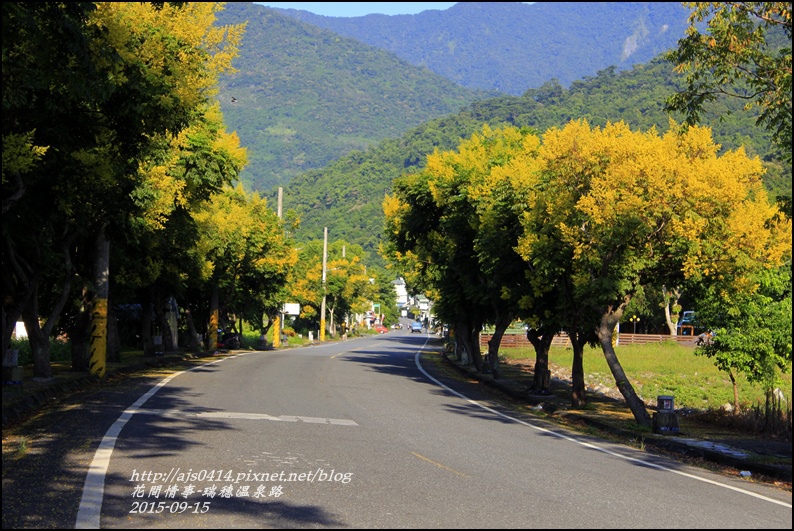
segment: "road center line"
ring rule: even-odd
[[[458,471],[444,465],[419,454],[415,452],[411,452],[412,455],[416,457],[432,464],[438,467],[451,472],[462,477],[471,477]]]

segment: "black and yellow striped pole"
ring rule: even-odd
[[[89,373],[104,378],[106,370],[107,346],[108,299],[109,287],[109,251],[110,243],[105,237],[104,228],[102,228],[97,239],[95,262],[95,293],[92,316],[90,343]]]

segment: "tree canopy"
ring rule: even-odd
[[[503,315],[526,317],[528,321],[567,331],[573,345],[574,407],[586,404],[581,348],[588,342],[599,342],[619,388],[640,425],[650,425],[650,417],[622,369],[612,343],[613,333],[631,299],[646,286],[661,288],[688,279],[701,285],[746,290],[749,274],[778,266],[790,256],[791,224],[768,199],[761,180],[763,169],[759,159],[747,157],[743,149],[720,154],[708,128],[671,126],[662,136],[653,128],[645,132],[632,130],[623,122],[594,128],[585,120],[576,120],[541,135],[509,126],[493,130],[487,128],[462,142],[457,150],[429,155],[424,171],[406,175],[395,182],[395,193],[384,201],[388,258],[401,270],[413,270],[406,279],[435,297],[438,317],[449,322],[470,353],[478,347],[471,334],[478,335],[482,323],[500,324]],[[498,344],[488,350],[495,360]]]
[[[667,108],[684,112],[688,123],[696,123],[702,120],[705,102],[715,101],[720,94],[735,97],[746,102],[746,109],[756,105],[761,109],[756,122],[771,131],[774,140],[787,160],[791,163],[792,127],[792,10],[790,2],[689,2],[685,4],[692,9],[687,36],[679,41],[678,47],[667,53],[667,58],[674,63],[677,71],[685,75],[686,87],[668,99]],[[706,31],[701,33],[703,22]]]

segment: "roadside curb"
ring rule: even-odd
[[[104,379],[93,375],[87,375],[57,382],[57,378],[50,384],[26,396],[20,401],[8,406],[3,403],[2,410],[2,427],[5,428],[30,415],[42,408],[68,396],[76,393],[107,382],[109,378],[119,375],[125,375],[154,368],[171,366],[186,359],[185,355],[166,355],[158,359],[156,363],[148,363],[142,362],[126,366],[119,367],[107,372]]]
[[[792,482],[792,466],[779,466],[753,462],[749,459],[744,459],[698,445],[675,439],[668,436],[653,434],[641,434],[644,447],[678,454],[686,457],[703,459],[722,466],[730,467],[786,482]],[[447,353],[442,350],[441,354],[446,363],[457,370],[461,374],[477,380],[506,394],[515,400],[526,403],[532,406],[538,406],[548,402],[548,397],[531,395],[525,390],[517,391],[518,383],[507,380],[496,380],[486,377],[475,370],[462,366],[450,359]],[[600,430],[611,433],[627,440],[638,438],[637,434],[621,429],[574,411],[567,411],[555,415],[571,421],[579,422]]]

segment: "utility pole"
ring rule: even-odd
[[[284,318],[280,314],[276,316],[273,322],[273,348],[279,348],[281,345],[281,329]],[[279,222],[281,219],[281,210],[282,198],[284,194],[284,189],[280,185],[278,188],[278,216]],[[261,337],[264,339],[264,336]]]
[[[320,341],[325,341],[326,311],[326,277],[327,255],[327,240],[328,236],[327,227],[324,227],[324,234],[323,258],[322,267],[322,285],[323,295],[321,308],[320,325]]]
[[[105,233],[104,224],[100,229],[96,242],[95,259],[95,285],[94,308],[92,314],[92,328],[90,342],[89,372],[104,379],[106,368],[107,346],[107,328],[109,285],[109,262],[110,242]]]
[[[277,214],[280,221],[282,218],[283,192],[283,188],[279,186],[278,191]]]

